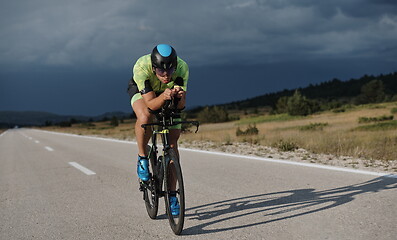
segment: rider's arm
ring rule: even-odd
[[[178,98],[178,102],[177,109],[183,109],[185,108],[186,100],[186,91],[185,91],[181,88],[180,87],[176,87],[175,97]]]
[[[174,88],[176,92],[175,93],[175,97],[178,98],[178,102],[177,109],[183,109],[185,108],[186,98],[187,84],[189,76],[189,72],[188,65],[182,60],[181,59],[179,64],[178,62],[178,71],[180,75],[175,79],[175,84]]]
[[[178,103],[177,109],[183,109],[185,108],[186,98],[186,92],[183,93],[185,93]]]
[[[145,102],[146,106],[152,110],[157,110],[161,108],[164,104],[166,100],[171,100],[172,90],[170,89],[166,89],[165,91],[158,96],[156,97],[155,93],[152,91],[142,94],[142,96]]]

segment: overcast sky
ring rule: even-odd
[[[199,1],[175,0],[162,1],[146,0],[137,1],[129,0],[72,0],[66,1],[44,0],[22,0],[8,1],[0,0],[0,110],[37,110],[65,114],[94,115],[109,111],[130,111],[126,87],[134,63],[140,56],[151,52],[152,48],[159,43],[168,43],[174,46],[179,56],[189,64],[191,73],[188,96],[189,106],[222,103],[243,99],[287,88],[301,87],[335,78],[346,80],[368,74],[374,75],[397,71],[397,0],[335,0],[329,1],[307,0],[203,0]]]

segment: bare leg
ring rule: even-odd
[[[153,118],[152,114],[150,114],[146,105],[143,99],[138,99],[140,100],[135,101],[133,105],[133,109],[137,117],[137,120],[135,125],[135,129],[136,139],[138,147],[138,154],[141,156],[147,156],[147,151],[146,147],[152,134],[151,131],[146,131],[140,126],[143,124],[151,123]]]

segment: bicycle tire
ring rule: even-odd
[[[151,172],[151,177],[147,183],[150,188],[151,189],[145,188],[144,189],[144,198],[146,209],[148,214],[151,219],[155,219],[157,218],[158,208],[159,199],[158,190],[158,180],[156,175],[155,177],[155,167],[154,163],[156,160],[156,155],[153,151],[150,155],[149,163]],[[148,150],[149,154],[150,152],[150,146],[147,146]]]
[[[167,174],[164,174],[164,185],[167,192],[165,195],[165,201],[166,213],[168,217],[169,223],[175,235],[179,235],[183,229],[185,213],[185,200],[184,187],[181,167],[180,166],[179,160],[173,149],[169,149],[167,156],[166,154],[165,168],[164,172]],[[176,174],[177,185],[176,192],[180,207],[180,214],[177,216],[173,216],[170,209],[170,198],[168,193],[170,192],[169,187],[168,180],[168,170],[171,169],[171,159],[175,168]]]

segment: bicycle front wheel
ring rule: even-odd
[[[156,159],[156,154],[152,151],[151,150],[149,146],[147,146],[149,154],[150,165],[151,171],[151,177],[147,183],[147,187],[144,188],[144,197],[146,209],[148,214],[151,219],[156,219],[158,210],[158,202],[159,198],[158,191],[158,179],[155,173],[156,173],[155,169],[156,167],[155,163]]]
[[[166,154],[165,168],[164,185],[167,192],[165,195],[165,203],[166,211],[169,221],[171,228],[176,235],[179,235],[183,229],[185,213],[185,200],[184,187],[181,167],[179,161],[179,159],[173,149],[169,149],[167,156]],[[175,195],[178,201],[179,206],[179,214],[176,214],[171,211],[171,204],[170,200],[172,195]]]

